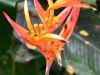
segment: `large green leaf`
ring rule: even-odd
[[[63,62],[65,65],[63,65],[66,69],[66,63],[67,65],[68,63],[71,64],[73,66],[75,73],[79,74],[80,75],[96,75],[100,74],[100,62],[99,64],[100,60],[100,45],[99,47],[100,43],[100,16],[94,12],[90,10],[84,10],[84,11],[82,10],[77,24],[74,34],[72,35],[69,41],[69,45],[68,43],[63,53],[64,53],[63,58],[64,56],[63,61],[65,60],[67,61]],[[84,31],[89,35],[85,36],[84,33],[82,34],[80,34],[80,31]]]

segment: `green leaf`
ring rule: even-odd
[[[4,11],[10,15],[13,20],[15,20],[16,16],[16,9],[15,8],[16,4],[16,0],[13,0],[13,2],[9,0],[10,1],[4,0],[0,0],[0,55],[3,54],[1,55],[5,54],[10,47],[11,45],[11,41],[12,37],[11,39],[12,33],[12,28],[4,16],[2,12]]]
[[[90,4],[96,6],[96,0],[82,0],[83,3]]]
[[[100,46],[100,40],[99,42],[100,38],[100,16],[94,12],[90,10],[82,10],[82,11],[79,18],[75,31],[71,37],[69,41],[69,44],[67,44],[67,47],[65,47],[64,55],[62,55],[66,58],[61,57],[64,59],[62,60],[67,60],[67,62],[65,61],[66,64],[71,64],[73,67],[76,74],[81,75],[98,75],[100,72],[99,73],[100,67],[97,67],[100,65],[99,61],[100,63],[100,48],[99,44]],[[89,35],[87,36],[81,35],[80,32],[81,30],[85,30]],[[66,69],[66,65],[62,65],[65,67]]]
[[[32,61],[31,60],[36,58],[40,56],[40,53],[35,50],[28,50],[28,49],[23,43],[22,45],[16,46],[15,51],[13,53],[14,61],[16,62],[23,63],[28,61]]]

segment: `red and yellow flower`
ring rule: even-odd
[[[80,7],[89,8],[90,8],[90,6],[85,4],[81,4],[81,0],[56,0],[56,1],[54,4],[52,0],[47,0],[49,5],[49,6],[46,11],[44,11],[39,2],[37,1],[39,0],[34,0],[35,7],[42,22],[42,24],[36,24],[32,25],[29,15],[27,4],[27,0],[25,0],[24,5],[24,9],[25,17],[29,31],[22,27],[18,24],[13,21],[4,11],[3,13],[4,15],[7,19],[11,25],[17,33],[25,42],[29,44],[37,47],[46,59],[46,63],[47,62],[45,75],[49,75],[49,71],[52,63],[56,55],[58,62],[58,64],[62,65],[61,64],[61,58],[60,54],[62,50],[64,45],[65,45],[72,33],[76,24],[79,14],[80,10]],[[67,17],[68,17],[59,35],[51,33],[55,30],[60,26],[65,19]],[[54,15],[54,10],[62,7],[66,7],[59,15],[55,16]]]

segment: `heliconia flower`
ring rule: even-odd
[[[55,57],[57,58],[59,66],[60,65],[62,65],[61,62],[61,56],[60,54],[63,49],[63,46],[67,43],[69,38],[71,35],[73,31],[79,15],[80,7],[84,7],[84,5],[82,5],[80,0],[57,0],[54,4],[52,0],[47,0],[49,5],[49,6],[46,11],[44,11],[39,2],[37,1],[39,0],[34,0],[35,7],[41,20],[43,24],[36,24],[32,25],[29,15],[27,4],[27,0],[25,0],[24,5],[24,9],[25,17],[28,29],[29,29],[29,31],[22,27],[18,24],[13,21],[4,11],[3,13],[4,15],[7,19],[11,25],[20,37],[25,41],[27,46],[29,47],[27,48],[30,48],[32,47],[33,50],[33,46],[36,46],[40,51],[46,59],[46,70],[45,75],[49,75],[49,71],[52,63]],[[55,30],[60,26],[65,19],[67,17],[69,18],[66,21],[64,26],[59,35],[51,33]],[[62,7],[66,7],[59,15],[55,16],[54,15],[54,10]]]

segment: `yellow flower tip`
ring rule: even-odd
[[[91,9],[95,11],[97,10],[95,7],[88,5],[87,4],[86,8]],[[84,8],[84,7],[83,6],[83,8]]]
[[[34,46],[28,43],[26,43],[26,46],[30,49],[35,50],[36,48],[36,46]]]
[[[61,60],[58,60],[58,65],[61,66],[62,66],[62,64]]]
[[[91,9],[95,11],[98,10],[96,8],[87,4],[75,4],[72,6],[77,6],[82,8]]]
[[[95,11],[96,11],[98,10],[94,7],[90,6],[90,10],[91,9]]]
[[[59,65],[62,66],[62,64],[60,52],[56,51],[55,50],[56,57]]]
[[[56,16],[54,18],[53,16],[53,21],[54,25],[56,23],[58,23],[58,21],[59,21],[57,16]]]

